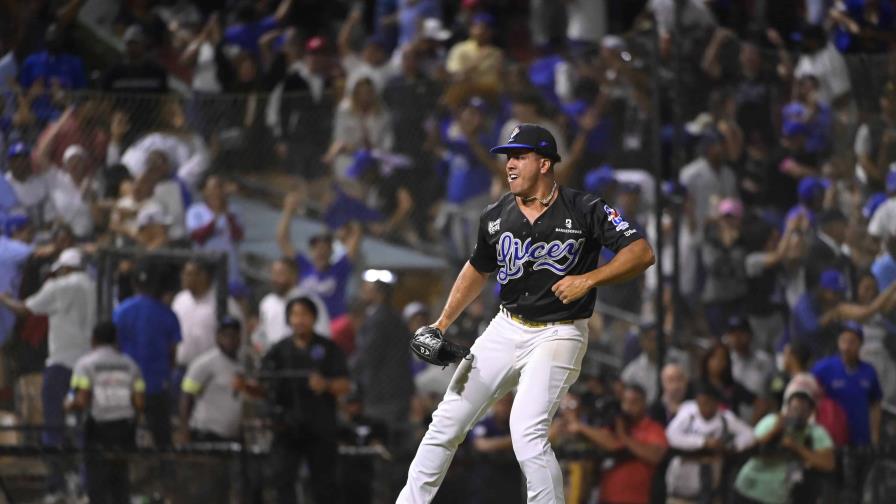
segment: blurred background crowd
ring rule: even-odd
[[[564,467],[568,503],[886,502],[894,496],[893,442],[896,425],[896,7],[891,0],[242,0],[33,0],[0,4],[0,445],[37,450],[0,461],[0,486],[7,501],[122,502],[130,494],[177,502],[391,502],[404,481],[405,470],[453,371],[411,361],[406,342],[416,328],[433,320],[458,269],[470,255],[481,210],[505,190],[504,160],[487,153],[521,122],[541,123],[558,139],[560,183],[600,195],[650,238],[661,260],[641,278],[599,290],[583,374],[561,405],[550,436]],[[522,481],[509,441],[510,394],[472,429],[444,483],[438,502],[524,502]],[[495,289],[489,287],[451,328],[448,337],[470,345],[496,312]],[[102,451],[149,449],[174,452],[112,465]],[[85,477],[67,454],[84,449]]]

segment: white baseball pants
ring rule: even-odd
[[[548,430],[561,398],[578,376],[587,344],[587,327],[585,319],[572,324],[556,325],[537,329],[524,326],[499,313],[471,348],[472,360],[465,360],[459,365],[410,466],[408,479],[397,500],[401,504],[428,504],[434,498],[457,448],[468,432],[497,399],[517,387],[510,418],[510,425],[513,448],[527,482],[527,503],[564,503],[564,492],[561,470],[548,440]]]

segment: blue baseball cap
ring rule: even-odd
[[[824,179],[816,177],[809,176],[804,178],[799,182],[797,191],[799,200],[804,202],[809,201],[819,196],[823,195],[824,191],[828,188],[829,182]]]
[[[12,158],[18,156],[26,156],[30,154],[30,149],[26,143],[20,141],[12,144],[8,147],[7,152],[7,158]]]
[[[747,320],[739,315],[733,315],[727,319],[726,324],[726,332],[747,332],[752,333],[752,329]]]
[[[661,189],[663,197],[664,198],[671,203],[680,204],[684,202],[688,192],[686,187],[676,180],[664,180],[661,185]]]
[[[887,195],[882,192],[878,192],[871,195],[866,201],[865,205],[863,206],[862,213],[863,217],[870,220],[879,207],[887,200]]]
[[[4,224],[4,232],[8,237],[22,230],[30,225],[30,218],[24,214],[11,214],[6,217]]]
[[[805,123],[798,121],[785,121],[782,125],[782,136],[787,137],[791,137],[799,135],[804,135],[808,133],[808,128]]]
[[[484,12],[480,12],[473,17],[470,24],[475,24],[479,23],[484,24],[491,28],[495,26],[495,17],[490,14]]]
[[[806,134],[808,130],[806,123],[806,119],[808,111],[804,105],[798,102],[791,102],[782,109],[782,129],[781,134],[786,137],[789,137],[802,134]]]
[[[857,322],[853,321],[846,321],[841,324],[840,332],[852,332],[858,336],[860,340],[864,340],[864,334],[862,325]]]
[[[885,187],[887,192],[890,193],[896,192],[896,171],[888,171],[885,181]]]
[[[783,122],[804,122],[808,114],[808,110],[801,102],[791,102],[784,106],[781,113]]]
[[[587,192],[594,193],[601,193],[611,186],[617,184],[617,182],[613,168],[608,165],[603,165],[590,171],[585,175],[584,182],[584,187]]]
[[[218,322],[218,331],[220,332],[227,329],[241,330],[242,325],[240,321],[234,317],[230,316],[225,316]]]
[[[820,288],[832,291],[838,293],[845,293],[847,290],[847,283],[842,273],[835,269],[829,269],[822,272],[820,276],[819,283]]]
[[[368,37],[366,40],[366,45],[371,46],[369,45],[374,45],[384,50],[387,50],[389,45],[388,40],[381,34],[377,33]]]
[[[493,147],[490,152],[494,154],[506,153],[512,150],[519,149],[524,149],[533,151],[556,162],[561,161],[561,156],[558,154],[556,141],[551,133],[544,127],[534,124],[523,123],[516,126],[505,144]]]

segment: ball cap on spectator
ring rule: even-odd
[[[12,214],[7,216],[3,224],[4,233],[8,236],[10,236],[18,232],[27,227],[31,224],[30,219],[26,214]]]
[[[738,218],[742,218],[744,213],[744,208],[742,203],[739,199],[733,198],[723,198],[718,204],[718,213],[722,216],[732,216]]]
[[[842,323],[840,330],[841,333],[846,332],[851,332],[857,335],[861,341],[864,339],[864,334],[862,325],[860,323],[853,321],[846,321]]]
[[[623,51],[627,48],[625,40],[621,36],[611,34],[603,36],[601,40],[601,47],[606,49],[619,51]]]
[[[165,226],[170,225],[170,220],[160,205],[151,203],[143,206],[139,211],[136,218],[136,224],[138,230],[146,226],[156,224]]]
[[[26,156],[30,154],[30,149],[26,143],[20,141],[12,144],[8,147],[7,152],[7,158],[11,159],[12,158],[18,156]]]
[[[413,317],[417,315],[424,314],[428,314],[429,310],[423,302],[417,301],[409,303],[403,308],[402,313],[402,318],[407,322]]]
[[[728,318],[726,322],[726,331],[730,333],[735,332],[745,332],[752,333],[751,328],[747,320],[743,317],[736,315]]]
[[[819,279],[819,284],[820,288],[839,293],[845,293],[847,290],[847,284],[843,274],[839,271],[835,269],[829,269],[822,272]]]
[[[887,195],[882,192],[871,194],[862,209],[862,214],[864,218],[870,220],[878,209],[887,199]]]
[[[323,37],[319,36],[315,36],[308,39],[305,45],[305,50],[309,53],[323,53],[327,46],[326,41]]]
[[[440,18],[431,17],[424,19],[421,30],[421,37],[428,40],[442,41],[446,41],[452,36],[452,32],[444,27]]]
[[[592,169],[585,175],[584,184],[585,190],[591,193],[601,193],[618,182],[616,178],[613,168],[608,165],[601,165],[600,167]]]
[[[67,147],[64,152],[62,158],[63,164],[66,164],[72,159],[79,156],[82,157],[88,157],[88,153],[86,149],[80,145],[74,144]]]
[[[143,30],[141,26],[137,24],[133,24],[128,27],[125,31],[123,35],[123,40],[125,43],[136,42],[140,43],[144,41],[145,39]]]
[[[240,331],[242,326],[240,321],[236,318],[231,316],[225,316],[219,321],[218,326],[218,332],[228,329],[234,329]]]
[[[896,192],[896,171],[891,170],[887,174],[885,182],[886,189],[887,193],[892,193]]]
[[[786,386],[784,393],[784,397],[785,409],[790,396],[797,392],[802,392],[807,394],[813,399],[813,403],[819,397],[820,393],[819,387],[817,382],[811,374],[807,373],[799,373],[794,376]]]
[[[556,141],[551,133],[545,128],[541,126],[533,124],[523,123],[515,127],[506,143],[492,148],[490,152],[496,154],[506,153],[512,150],[519,149],[527,149],[535,152],[556,162],[560,162],[561,158],[557,151],[557,146]]]
[[[822,195],[829,185],[828,181],[824,179],[816,177],[808,176],[799,181],[797,193],[799,200],[802,201],[809,201],[818,196]]]
[[[370,36],[365,40],[365,45],[370,46],[374,46],[378,47],[383,50],[387,50],[389,45],[388,40],[382,35],[377,33]]]
[[[72,247],[63,250],[59,257],[51,266],[51,272],[55,273],[55,272],[64,267],[75,268],[81,268],[83,259],[81,251],[78,248]]]
[[[490,28],[494,27],[496,22],[495,17],[488,13],[480,12],[473,17],[471,21],[471,25],[479,24],[483,24]]]
[[[810,402],[813,407],[815,406],[816,402],[811,390],[803,388],[798,388],[793,390],[786,396],[785,401],[788,402],[795,397],[800,397]]]
[[[806,118],[808,115],[808,111],[805,106],[797,102],[786,105],[782,111],[782,136],[789,137],[807,133],[808,129],[806,122]]]

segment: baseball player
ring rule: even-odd
[[[599,197],[557,185],[554,166],[560,161],[554,137],[544,128],[533,124],[521,124],[514,129],[506,144],[492,148],[490,152],[504,154],[510,191],[481,214],[475,250],[459,274],[438,320],[419,329],[410,343],[413,351],[426,361],[442,364],[461,361],[410,466],[407,483],[398,497],[397,503],[429,503],[437,492],[460,441],[496,400],[518,387],[509,421],[513,448],[527,482],[528,503],[563,503],[564,499],[561,471],[548,440],[548,429],[561,397],[577,378],[588,339],[586,322],[593,312],[596,286],[634,278],[655,262],[652,249],[640,233]],[[469,351],[442,338],[442,334],[484,287],[490,274],[496,271],[500,286],[501,309]],[[610,262],[597,269],[598,256],[603,246],[617,254]]]

